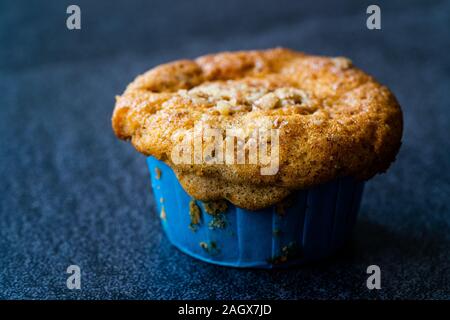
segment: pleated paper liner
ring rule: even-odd
[[[352,230],[355,223],[362,195],[364,183],[350,178],[343,178],[306,190],[299,190],[280,204],[262,210],[252,211],[239,208],[228,202],[206,203],[195,200],[185,192],[171,168],[161,161],[149,156],[147,161],[151,176],[152,188],[164,231],[172,244],[184,253],[201,260],[215,264],[234,267],[269,268],[283,267],[301,264],[325,258],[331,255],[344,245]],[[206,212],[211,212],[211,204],[216,206],[214,214]]]

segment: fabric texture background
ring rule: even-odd
[[[450,3],[446,1],[377,1],[382,11],[382,30],[371,31],[366,28],[366,8],[372,2],[276,1],[71,1],[0,1],[0,299],[254,299],[445,298],[450,299],[450,200],[449,110],[450,92]],[[171,247],[163,234],[153,202],[145,159],[128,144],[117,140],[113,134],[110,121],[115,98],[136,75],[159,63],[224,50],[265,48],[283,46],[315,54],[349,57],[358,66],[392,89],[403,107],[405,124],[403,144],[397,160],[387,173],[376,177],[367,183],[354,238],[341,254],[327,261],[290,270],[241,270],[210,265],[194,260]],[[82,11],[81,30],[72,32],[66,28],[66,7],[77,3]],[[78,264],[82,269],[81,290],[67,290],[65,269],[71,264]],[[381,267],[381,290],[369,291],[366,286],[366,268],[373,263]]]

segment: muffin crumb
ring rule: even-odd
[[[208,225],[211,230],[218,229],[225,229],[227,225],[227,222],[224,214],[223,213],[219,213],[215,215],[214,215],[212,220],[210,221]]]
[[[216,109],[218,110],[221,115],[230,115],[231,111],[231,107],[232,107],[230,103],[224,100],[219,100],[216,105]]]
[[[299,257],[300,253],[300,250],[296,242],[290,242],[290,243],[282,248],[280,254],[274,257],[268,259],[268,262],[272,264],[279,264],[287,262],[292,259]]]
[[[161,177],[161,170],[157,167],[155,167],[155,177],[158,181]]]
[[[189,204],[189,208],[190,222],[191,220],[189,227],[193,232],[197,231],[198,227],[199,223],[200,225],[201,215],[201,211],[199,207],[197,205],[194,199],[192,199]]]
[[[255,101],[256,106],[264,110],[268,110],[276,108],[279,102],[279,99],[275,93],[271,92],[267,94]]]
[[[213,201],[203,202],[203,206],[206,212],[211,215],[215,215],[220,213],[224,213],[228,209],[228,205],[226,201],[224,200],[216,200],[218,201]]]
[[[166,212],[164,206],[162,206],[160,214],[160,218],[163,220],[166,220]]]
[[[213,255],[218,254],[220,250],[219,249],[216,242],[215,241],[211,241],[209,244],[206,242],[200,242],[199,244],[202,249],[209,254]]]

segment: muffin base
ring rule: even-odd
[[[237,207],[227,201],[228,207],[225,212],[212,215],[207,213],[202,202],[194,199],[185,192],[171,168],[164,163],[152,157],[148,157],[147,162],[151,175],[152,188],[164,231],[172,244],[183,252],[200,260],[219,265],[246,268],[274,268],[298,265],[328,257],[342,247],[350,235],[356,220],[363,191],[364,182],[349,178],[343,178],[306,190],[299,190],[281,204],[261,210],[251,211]],[[198,214],[197,219],[191,217],[192,206]]]

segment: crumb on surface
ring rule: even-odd
[[[212,220],[210,221],[208,225],[209,229],[213,230],[216,229],[225,229],[227,225],[227,222],[224,214],[222,213],[218,213],[214,215]]]
[[[192,199],[189,204],[189,209],[190,223],[189,227],[191,230],[195,232],[197,229],[201,221],[201,211],[194,199]]]
[[[163,220],[166,220],[166,212],[164,206],[162,206],[160,214],[160,218]]]
[[[199,244],[202,249],[209,254],[214,255],[218,253],[220,251],[216,242],[214,241],[210,241],[210,243],[204,242],[203,241],[199,243]]]
[[[158,181],[161,177],[161,170],[157,167],[155,167],[155,177]]]
[[[226,201],[224,200],[216,200],[218,201],[213,201],[203,202],[203,206],[206,212],[211,215],[215,215],[220,213],[224,213],[227,211],[228,207],[228,205]]]
[[[279,264],[287,262],[292,259],[297,258],[299,257],[300,253],[300,248],[299,248],[297,243],[295,242],[290,242],[289,244],[283,247],[282,246],[281,253],[278,255],[268,259],[268,262],[272,264]]]

